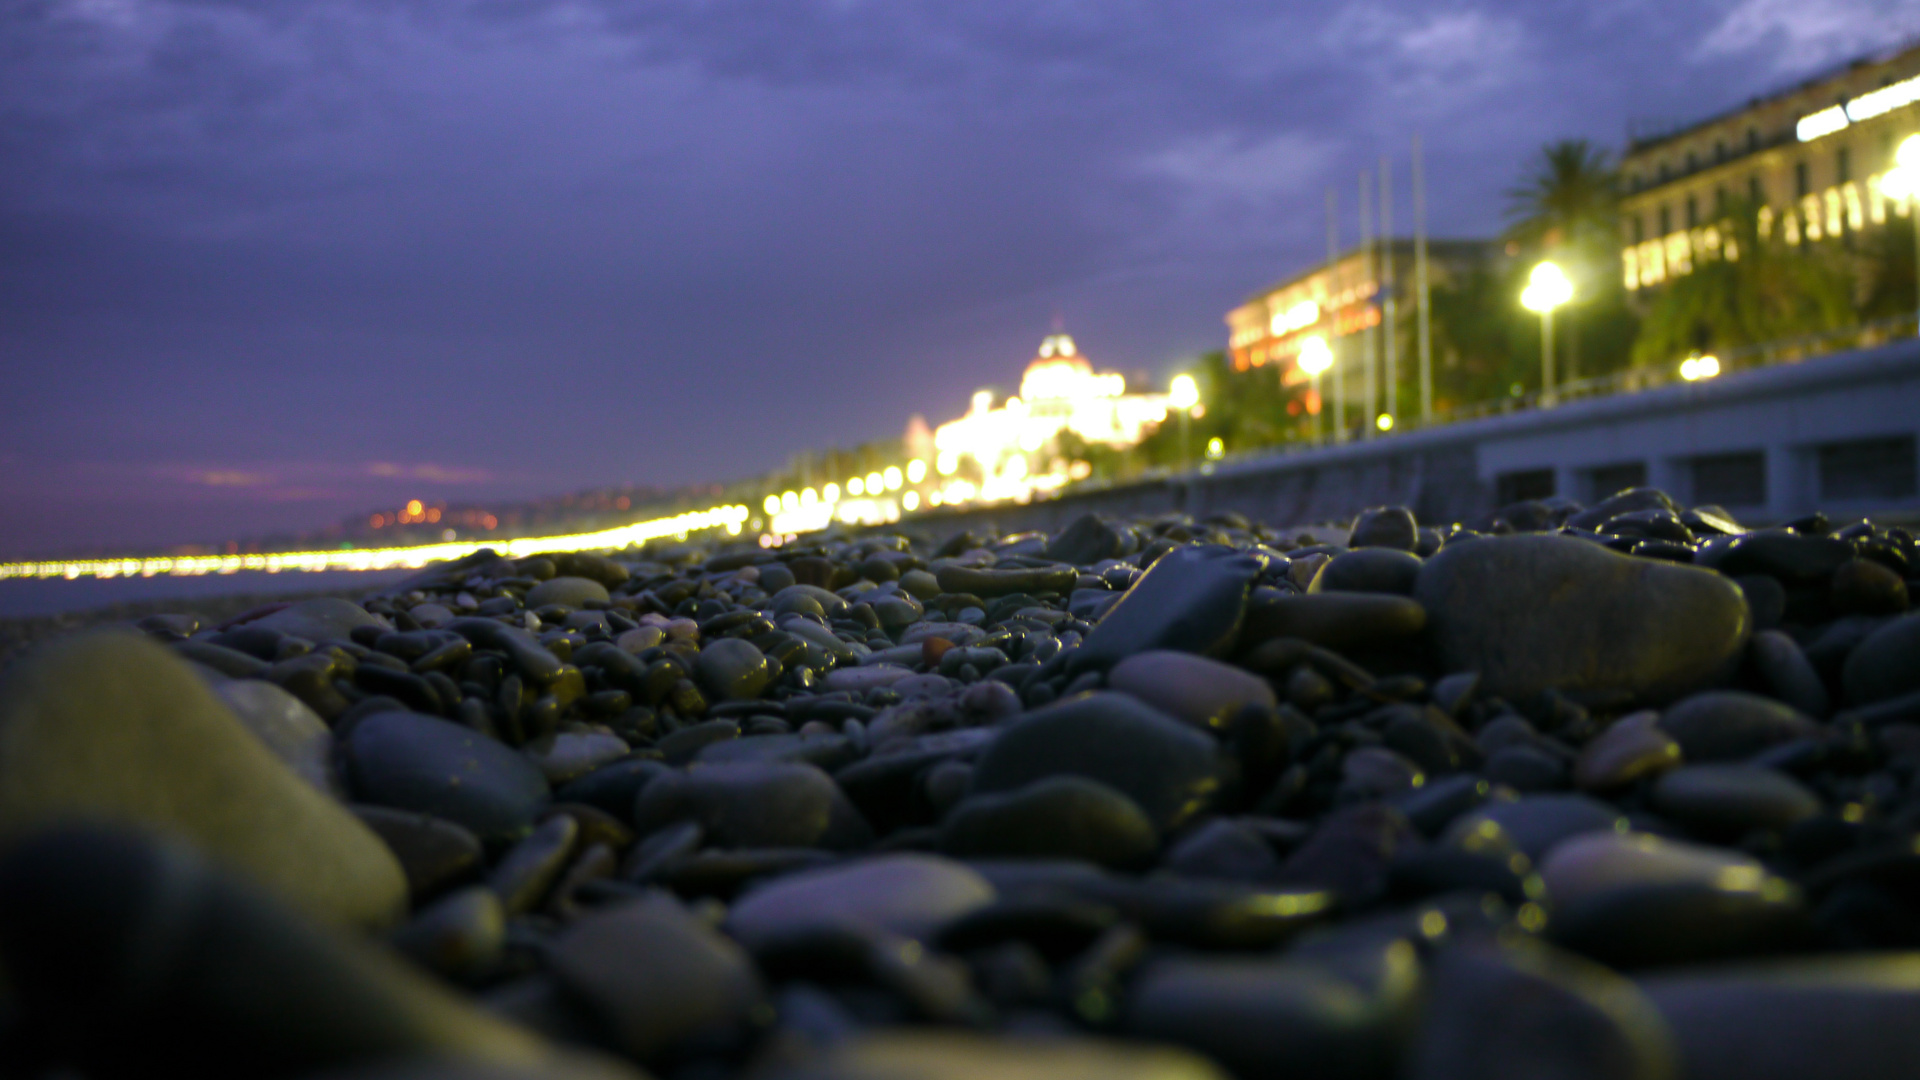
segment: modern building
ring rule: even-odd
[[[1325,341],[1334,356],[1334,366],[1322,380],[1323,391],[1339,382],[1349,402],[1362,405],[1368,398],[1368,373],[1373,371],[1376,389],[1384,385],[1388,343],[1382,327],[1390,299],[1393,312],[1393,350],[1402,379],[1410,379],[1415,369],[1416,251],[1413,239],[1392,239],[1347,251],[1334,260],[1270,286],[1227,313],[1229,358],[1238,372],[1277,364],[1284,384],[1293,385],[1309,380],[1296,363],[1305,342],[1316,337]],[[1428,243],[1428,286],[1444,285],[1455,275],[1496,256],[1495,242],[1474,240],[1433,240]],[[1318,411],[1319,403],[1309,392],[1307,410]]]
[[[938,487],[929,501],[935,505],[1028,498],[1034,493],[1055,490],[1082,476],[1059,450],[1058,439],[1068,433],[1087,443],[1121,448],[1137,444],[1168,416],[1167,394],[1129,392],[1123,374],[1096,371],[1068,334],[1056,333],[1045,337],[1036,356],[1026,365],[1018,394],[996,405],[993,390],[977,390],[966,415],[937,427],[933,436]]]
[[[1920,131],[1920,43],[1910,43],[1891,52],[1856,62],[1681,129],[1632,141],[1621,162],[1624,283],[1629,290],[1641,290],[1687,274],[1702,260],[1740,257],[1729,215],[1738,204],[1752,207],[1761,237],[1778,236],[1788,244],[1850,242],[1853,235],[1907,217],[1907,204],[1883,197],[1880,184],[1901,139]]]

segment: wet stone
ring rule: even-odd
[[[651,832],[681,821],[696,821],[715,844],[730,847],[821,847],[848,849],[862,846],[873,838],[870,827],[827,774],[814,766],[795,763],[742,762],[698,765],[655,778],[643,788],[634,806],[633,819],[640,832]]]
[[[1415,588],[1422,563],[1418,557],[1406,551],[1388,547],[1367,547],[1340,554],[1329,561],[1314,579],[1311,587],[1314,592],[1351,592],[1411,595]]]
[[[1217,656],[1231,648],[1238,633],[1252,584],[1265,565],[1260,557],[1222,546],[1190,545],[1174,549],[1156,560],[1106,613],[1075,655],[1074,670],[1108,667],[1136,653],[1163,649]]]
[[[695,664],[695,675],[701,687],[715,700],[749,700],[759,697],[775,674],[772,662],[750,642],[734,638],[724,638],[708,644],[701,650]]]
[[[994,901],[995,891],[985,878],[959,862],[935,856],[904,854],[864,858],[841,865],[782,877],[747,893],[732,906],[727,923],[728,932],[751,949],[791,936],[848,925],[870,926],[907,937],[925,938],[945,924]]]
[[[1367,510],[1356,516],[1347,542],[1350,548],[1385,548],[1413,552],[1418,544],[1418,526],[1412,512],[1404,507],[1386,507]]]
[[[1874,631],[1847,655],[1843,672],[1843,683],[1848,700],[1856,704],[1868,704],[1920,690],[1920,614],[1894,620]]]
[[[1683,757],[1680,746],[1658,725],[1658,713],[1646,711],[1624,717],[1587,743],[1575,763],[1573,777],[1576,786],[1585,791],[1602,792],[1620,788],[1679,766]]]

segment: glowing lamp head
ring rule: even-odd
[[[889,491],[898,490],[903,484],[903,474],[897,466],[888,466],[883,473],[883,487]]]
[[[770,515],[780,513],[782,508],[781,504],[781,500],[778,495],[770,494],[765,499],[763,503],[764,512]]]
[[[1887,196],[1896,199],[1906,199],[1920,197],[1920,134],[1908,137],[1900,143],[1895,153],[1895,166],[1882,178],[1882,191]]]
[[[1310,376],[1316,377],[1328,370],[1333,364],[1332,352],[1325,338],[1317,335],[1308,338],[1303,342],[1297,362],[1300,369]]]
[[[1680,364],[1679,373],[1683,379],[1692,382],[1715,377],[1721,373],[1721,364],[1714,355],[1689,357]]]
[[[1381,413],[1376,418],[1375,425],[1377,429],[1383,432],[1391,430],[1394,426],[1395,421],[1392,415],[1387,413]]]
[[[915,459],[908,464],[906,471],[907,482],[918,484],[925,479],[927,472],[926,461]]]
[[[1210,459],[1217,460],[1223,457],[1225,452],[1224,441],[1219,437],[1214,437],[1209,440],[1206,450],[1206,456]]]
[[[1521,304],[1529,310],[1544,314],[1568,302],[1573,296],[1572,284],[1558,265],[1550,261],[1543,261],[1531,271],[1528,284],[1521,296]]]
[[[1169,402],[1175,409],[1190,409],[1199,403],[1200,397],[1196,381],[1190,375],[1180,374],[1173,379],[1170,388]]]

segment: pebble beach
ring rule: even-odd
[[[487,552],[361,593],[112,613],[111,626],[32,623],[0,676],[0,1060],[21,1077],[306,1077],[423,1080],[614,1077],[895,1080],[1320,1078],[1686,1080],[1913,1076],[1920,1057],[1920,613],[1920,554],[1906,529],[1813,516],[1762,530],[1640,487],[1588,507],[1553,498],[1450,524],[1383,506],[1331,527],[1279,528],[1237,517],[1080,518],[1058,533],[829,531],[770,550],[740,537],[507,560]]]

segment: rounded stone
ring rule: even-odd
[[[345,599],[326,597],[301,601],[245,624],[246,627],[265,629],[315,642],[351,640],[351,630],[362,626],[375,627],[390,631],[394,628],[384,619],[370,613],[359,605]]]
[[[1867,704],[1920,690],[1920,615],[1910,615],[1892,621],[1874,631],[1848,655],[1843,668],[1842,682],[1848,699],[1856,704]]]
[[[547,952],[548,962],[562,985],[600,1019],[621,1050],[637,1058],[648,1058],[691,1036],[743,1025],[761,1004],[765,993],[750,958],[736,945],[687,912],[677,901],[659,893],[644,899],[597,911],[571,926]]]
[[[1106,785],[1080,777],[1060,776],[1037,781],[1011,793],[974,795],[953,807],[940,832],[940,849],[955,856],[1079,859],[1115,868],[1136,868],[1151,860],[1160,843],[1154,825],[1130,798]]]
[[[821,1058],[772,1075],[770,1080],[1068,1080],[1227,1080],[1226,1075],[1204,1057],[1166,1045],[1113,1041],[1060,1033],[1032,1036],[974,1033],[945,1029],[903,1027],[877,1030],[838,1043]]]
[[[1127,695],[1103,691],[1071,698],[1030,713],[1004,728],[979,758],[973,776],[974,793],[1009,792],[1050,776],[1079,775],[1101,782],[1129,796],[1162,831],[1175,826],[1212,804],[1225,778],[1214,739]]]
[[[1348,546],[1353,549],[1379,547],[1411,552],[1418,546],[1418,527],[1414,514],[1406,508],[1397,506],[1370,509],[1362,512],[1354,521],[1348,540]]]
[[[1666,701],[1712,684],[1732,671],[1751,633],[1747,607],[1738,587],[1717,573],[1657,560],[1629,557],[1580,539],[1555,535],[1500,536],[1447,547],[1424,564],[1414,595],[1429,611],[1429,636],[1444,670],[1480,672],[1483,693],[1523,701],[1552,688],[1575,698],[1617,704]]]
[[[1747,692],[1725,690],[1702,692],[1677,703],[1660,718],[1660,727],[1678,742],[1688,763],[1699,763],[1737,760],[1751,756],[1775,744],[1818,734],[1819,725],[1781,702]]]
[[[1277,708],[1278,700],[1269,682],[1240,668],[1188,653],[1159,650],[1136,654],[1122,661],[1109,672],[1107,686],[1131,695],[1172,716],[1199,727],[1213,729],[1223,728],[1240,709],[1249,704]]]
[[[1658,714],[1647,710],[1623,718],[1585,744],[1575,764],[1573,776],[1576,786],[1586,791],[1607,791],[1627,786],[1640,779],[1678,767],[1684,759],[1680,745],[1658,725]]]
[[[1310,587],[1312,592],[1351,592],[1411,595],[1416,585],[1422,562],[1419,557],[1407,551],[1391,547],[1368,547],[1343,553],[1328,561],[1314,579]]]
[[[758,698],[773,677],[773,664],[752,642],[735,638],[723,638],[707,644],[700,652],[695,662],[695,676],[701,687],[719,700],[750,700]]]
[[[727,920],[727,931],[752,950],[786,937],[847,927],[871,927],[910,937],[925,938],[943,925],[995,900],[995,888],[977,872],[954,860],[919,854],[897,854],[869,857],[839,865],[783,876],[750,892],[733,905]]]
[[[549,786],[538,767],[524,755],[474,730],[438,718],[404,712],[382,712],[361,719],[352,725],[343,739],[350,783],[358,799],[375,805],[425,813],[457,823],[492,845],[510,841],[526,833],[548,802]]]
[[[1823,804],[1814,792],[1789,775],[1770,769],[1749,766],[1708,764],[1685,767],[1661,776],[1648,791],[1651,808],[1697,834],[1733,840],[1750,829],[1781,830],[1820,812]]]
[[[698,765],[654,778],[641,791],[632,810],[635,827],[644,834],[684,820],[698,822],[715,845],[723,847],[823,847],[847,850],[872,841],[871,829],[828,774],[813,765],[783,762],[736,762]]]
[[[121,633],[98,633],[57,641],[16,659],[0,687],[0,837],[13,837],[75,816],[176,834],[309,915],[333,924],[388,925],[406,908],[407,882],[398,862],[384,844],[343,806],[279,759],[220,702],[188,665],[159,644]]]
[[[585,607],[589,602],[606,603],[610,601],[610,596],[605,586],[598,581],[583,577],[558,576],[536,584],[526,595],[524,603],[527,609],[531,610],[551,605],[557,605],[577,609]]]
[[[235,716],[264,746],[302,778],[333,797],[344,801],[347,796],[335,766],[333,735],[323,720],[305,703],[277,685],[260,680],[236,679],[213,685],[213,692],[230,708]]]

